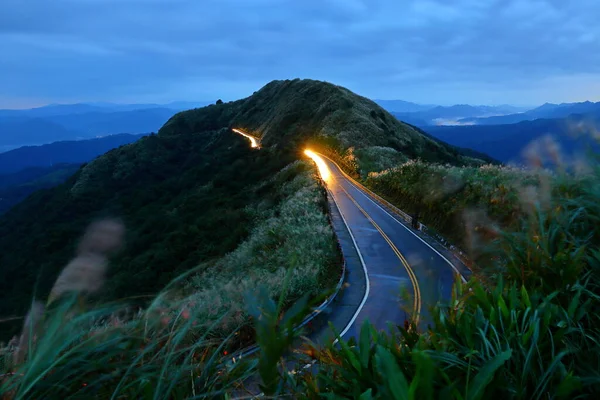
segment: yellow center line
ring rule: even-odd
[[[416,275],[403,255],[379,226],[347,191],[341,184],[339,186],[346,194],[349,198],[369,221],[379,232],[389,245],[400,260],[407,272],[414,290],[413,317],[415,326],[418,326],[422,305],[420,289]]]

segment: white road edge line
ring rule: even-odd
[[[344,336],[354,323],[360,312],[364,306],[370,292],[370,285],[367,268],[359,248],[356,241],[346,220],[338,204],[332,191],[329,188],[327,189],[331,196],[333,201],[336,206],[344,224],[345,225],[356,250],[362,265],[365,277],[366,287],[364,296],[358,308],[348,324],[339,335],[340,338]],[[334,342],[335,345],[338,341],[337,339]]]
[[[366,287],[364,296],[357,310],[347,325],[339,335],[340,339],[344,336],[354,323],[360,312],[364,306],[370,292],[370,284],[368,276],[368,272],[363,258],[355,239],[345,218],[338,204],[332,191],[326,186],[327,191],[330,195],[337,209],[354,245],[362,265],[365,277]],[[305,365],[300,369],[304,370],[310,368],[318,361],[313,359],[312,362]],[[289,372],[293,375],[297,373],[296,369]],[[257,397],[264,397],[264,393],[260,393]],[[334,345],[340,340],[336,338],[333,343]],[[325,185],[328,184],[324,181]]]
[[[426,245],[437,254],[450,265],[453,270],[460,276],[463,283],[466,283],[467,281],[460,271],[443,255],[439,252],[423,239],[399,221],[386,210],[364,193],[351,179],[346,179],[353,186],[366,198],[383,211],[389,216],[396,222],[417,238]],[[345,172],[341,169],[337,163],[326,156],[322,155],[334,164],[343,174],[349,178]]]

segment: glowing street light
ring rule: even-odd
[[[331,172],[324,159],[317,154],[307,148],[304,152],[304,154],[311,158],[315,163],[317,165],[320,175],[323,180],[327,182],[331,176]]]

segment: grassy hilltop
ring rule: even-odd
[[[258,210],[285,206],[285,186],[301,174],[298,168],[288,170],[282,182],[272,180],[285,167],[299,158],[304,145],[312,140],[346,152],[369,155],[372,159],[379,160],[378,154],[385,153],[391,162],[414,157],[460,165],[473,161],[452,147],[425,136],[417,130],[396,120],[373,102],[333,84],[309,80],[273,81],[246,99],[182,112],[172,117],[158,133],[109,152],[85,165],[65,183],[53,189],[37,192],[0,218],[0,316],[24,315],[29,306],[35,289],[36,298],[44,299],[58,273],[73,255],[78,236],[91,220],[107,216],[123,218],[127,230],[125,247],[113,260],[108,271],[108,283],[102,292],[103,300],[155,294],[177,275],[199,266],[201,271],[225,268],[217,260],[236,249],[254,233],[268,216]],[[233,127],[241,128],[262,137],[263,149],[257,152],[249,149],[245,140],[229,131]],[[331,267],[333,250],[318,258],[324,271]],[[316,292],[323,286],[312,281]],[[16,325],[8,331],[15,333]]]
[[[459,149],[431,137],[417,128],[399,121],[373,101],[357,95],[345,88],[326,82],[297,79],[271,82],[248,98],[225,104],[182,112],[171,118],[158,133],[164,135],[175,135],[185,132],[200,132],[207,129],[216,129],[224,127],[236,127],[261,138],[263,146],[298,151],[310,140],[330,145],[342,153],[352,148],[367,154],[380,151],[391,153],[398,159],[420,158],[426,161],[448,163],[455,165],[481,164],[482,160],[467,156]]]
[[[4,338],[21,333],[0,350],[0,398],[228,398],[247,395],[241,383],[258,381],[265,397],[374,399],[595,398],[600,390],[600,249],[600,169],[596,158],[587,159],[577,173],[558,162],[556,172],[514,169],[493,165],[485,155],[449,146],[396,119],[374,103],[343,88],[327,83],[308,80],[274,81],[246,99],[182,112],[172,117],[157,134],[109,152],[86,165],[61,186],[36,193],[0,217],[0,315],[18,317],[0,325]],[[433,307],[434,326],[422,332],[391,325],[389,332],[377,332],[366,323],[358,340],[320,348],[308,344],[303,353],[289,353],[294,337],[291,327],[304,316],[310,299],[316,299],[338,279],[340,259],[326,213],[325,192],[311,163],[298,160],[306,143],[330,154],[371,188],[408,211],[420,211],[425,222],[476,255],[484,268],[466,284],[457,283],[451,302]],[[230,351],[254,339],[261,345],[258,357],[229,362]],[[261,138],[263,147],[255,151],[229,129],[239,127]],[[303,366],[317,359],[320,367],[285,371],[291,359]],[[542,165],[542,154],[529,154],[533,168]],[[544,150],[552,159],[558,149],[546,141]],[[255,297],[245,295],[260,284],[265,290]],[[88,223],[106,217],[120,218],[99,224]]]

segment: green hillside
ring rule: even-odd
[[[0,390],[14,398],[251,398],[242,382],[269,398],[427,399],[544,398],[597,398],[600,391],[600,317],[600,248],[600,167],[597,159],[586,160],[576,174],[556,156],[556,172],[485,165],[485,156],[451,147],[393,119],[370,101],[329,83],[297,80],[271,83],[247,99],[183,112],[170,119],[160,132],[108,153],[86,165],[61,186],[34,194],[0,218],[0,315],[22,315],[29,309],[21,336],[0,349]],[[410,212],[421,212],[423,220],[485,261],[466,284],[457,279],[450,302],[432,307],[433,326],[422,330],[390,324],[388,332],[379,332],[366,321],[358,338],[319,347],[307,342],[301,351],[290,351],[299,334],[291,329],[308,310],[308,299],[317,299],[338,279],[340,260],[326,214],[325,192],[311,163],[297,160],[307,143],[333,155],[373,189]],[[89,223],[103,217],[119,217],[126,227],[125,242],[103,279],[105,255],[120,243],[102,236],[102,229],[120,232],[120,222]],[[231,358],[231,351],[255,339],[260,347],[257,357]],[[262,138],[262,149],[251,149],[245,139],[229,130],[235,126]],[[23,325],[22,319],[2,323],[2,336],[9,337]],[[115,302],[85,302],[82,291],[103,289],[93,300],[119,299]],[[541,165],[540,154],[531,153],[532,166]],[[244,296],[260,285],[263,295]],[[43,308],[47,292],[57,295]],[[142,309],[124,309],[123,304],[143,305]],[[35,288],[39,302],[31,302]],[[187,271],[187,277],[170,284]]]
[[[48,167],[36,167],[30,168],[11,174],[0,175],[0,215],[31,194],[37,191],[55,186],[63,182],[76,172],[79,168],[79,164],[58,164]]]
[[[78,239],[86,225],[95,219],[107,216],[122,218],[127,229],[125,248],[112,262],[102,297],[113,299],[152,294],[163,288],[174,277],[201,264],[218,258],[236,249],[261,222],[256,213],[263,208],[275,210],[286,202],[285,186],[301,174],[302,169],[292,169],[282,176],[277,173],[294,161],[294,154],[269,151],[251,151],[244,140],[225,129],[195,133],[181,133],[175,136],[153,135],[142,139],[138,142],[112,151],[81,168],[75,175],[56,188],[36,193],[3,215],[0,223],[0,316],[24,315],[36,289],[38,298],[44,299],[59,271],[72,257]],[[318,261],[319,266],[328,266],[335,259],[334,242],[330,236],[330,247]],[[321,214],[321,223],[328,225],[322,205],[301,204]],[[3,325],[2,332],[14,332],[17,326]],[[322,287],[318,282],[313,285],[315,291]],[[319,192],[318,196],[323,199],[325,193]]]
[[[166,295],[187,299],[195,314],[196,330],[211,327],[211,335],[225,337],[239,328],[250,335],[235,337],[234,346],[252,339],[244,293],[263,285],[272,299],[280,299],[286,307],[305,294],[315,299],[338,280],[341,263],[333,234],[326,215],[326,194],[311,163],[299,160],[303,149],[308,143],[339,152],[342,157],[361,156],[355,159],[364,172],[411,158],[461,165],[484,162],[462,155],[457,149],[432,139],[411,126],[399,122],[373,102],[332,84],[307,80],[273,81],[247,99],[182,112],[172,117],[158,133],[111,151],[83,166],[71,177],[57,187],[35,193],[0,217],[0,317],[13,317],[1,324],[0,338],[7,339],[18,332],[33,298],[44,303],[58,275],[75,255],[79,239],[90,222],[108,217],[120,219],[125,227],[125,240],[120,252],[110,260],[105,279],[99,274],[92,286],[103,289],[89,299],[103,303],[114,300],[135,306],[146,306],[178,276],[191,273]],[[261,137],[261,150],[250,149],[246,140],[230,130],[235,126]]]
[[[401,122],[371,100],[357,95],[345,88],[321,81],[295,79],[271,82],[248,98],[230,103],[186,111],[173,116],[160,131],[160,135],[174,135],[184,132],[200,132],[207,129],[217,129],[225,127],[236,127],[261,138],[263,146],[298,151],[309,141],[327,144],[343,153],[351,148],[368,150],[373,147],[385,147],[405,158],[420,158],[425,161],[447,163],[455,165],[474,164],[479,165],[483,161],[466,155],[459,149],[433,138],[417,128]]]
[[[472,159],[460,155],[456,149],[427,137],[414,128],[397,121],[373,102],[332,84],[307,80],[274,81],[248,98],[234,102],[214,105],[180,113],[170,119],[158,133],[109,152],[84,166],[72,177],[56,188],[36,193],[0,217],[0,316],[24,315],[34,295],[43,300],[59,272],[72,256],[79,236],[90,221],[107,216],[122,218],[127,230],[125,247],[112,261],[101,299],[121,299],[134,297],[140,302],[160,290],[176,276],[197,267],[200,277],[206,271],[229,271],[226,275],[231,277],[235,268],[221,259],[257,234],[262,238],[256,250],[275,238],[259,235],[260,223],[282,215],[278,207],[286,207],[287,185],[303,174],[301,169],[289,169],[282,175],[277,173],[299,158],[304,145],[310,141],[328,144],[345,153],[369,154],[376,159],[381,151],[388,153],[390,162],[413,157],[456,164],[470,163]],[[307,248],[318,253],[317,264],[298,275],[296,297],[310,287],[316,293],[330,282],[324,277],[336,258],[332,236],[324,244],[306,244]],[[281,274],[280,268],[300,268],[292,256],[293,249],[281,239],[272,250],[281,265],[267,267],[271,274]],[[230,131],[231,127],[240,127],[262,138],[263,148],[259,151],[250,149],[246,141]],[[307,198],[305,202],[294,206],[297,212],[312,210],[322,215],[319,223],[327,225],[323,205],[313,204]],[[266,259],[248,257],[246,271],[265,269]],[[226,282],[225,275],[204,275],[216,282]],[[3,329],[12,334],[18,327],[18,323]],[[260,209],[275,210],[276,215],[260,213]],[[295,190],[310,186],[307,180]],[[291,241],[294,235],[280,233]],[[202,287],[202,281],[195,280],[197,286]]]

